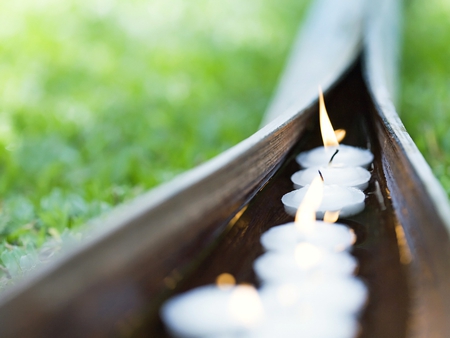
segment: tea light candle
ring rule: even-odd
[[[360,166],[361,167],[367,168],[373,160],[373,155],[369,150],[341,144],[337,147],[318,147],[311,150],[300,153],[296,158],[296,161],[304,168],[322,166],[326,166],[329,164],[330,160],[335,153],[337,148],[339,151],[334,157],[332,161],[333,166],[338,167]]]
[[[297,310],[305,304],[313,304],[320,309],[320,312],[332,315],[336,313],[357,316],[366,303],[368,292],[366,285],[358,278],[351,276],[331,276],[325,273],[309,276],[298,283],[267,283],[262,286],[259,292],[264,308],[264,312],[269,316],[278,314],[285,315]]]
[[[311,304],[310,306],[305,305],[302,310],[282,316],[279,315],[267,318],[262,324],[242,337],[249,338],[298,337],[330,338],[328,337],[339,338],[345,338],[356,337],[359,331],[359,325],[357,319],[351,316],[341,315],[337,314],[332,316],[321,314],[318,308]]]
[[[222,335],[228,335],[235,336],[248,330],[259,323],[263,315],[263,307],[260,298],[256,289],[247,285],[240,285],[231,287],[226,289],[220,288],[214,285],[209,285],[194,289],[178,296],[172,298],[164,304],[161,310],[161,317],[171,333],[175,336],[180,337],[198,337]]]
[[[326,167],[311,167],[294,173],[291,177],[295,189],[298,189],[310,184],[317,175],[318,171],[320,171],[324,180],[324,185],[337,185],[356,188],[356,189],[365,190],[368,186],[371,175],[369,171],[361,167],[336,167],[334,164]]]
[[[249,332],[246,337],[354,337],[358,334],[359,326],[357,320],[357,316],[367,300],[367,288],[361,281],[353,277],[331,277],[326,274],[309,276],[298,283],[264,284],[260,290],[260,294],[266,316],[259,326]]]
[[[336,185],[324,185],[323,190],[323,197],[316,214],[318,218],[323,218],[325,211],[336,211],[340,210],[340,217],[348,217],[357,214],[363,210],[365,206],[364,204],[365,196],[363,192],[357,189],[348,187],[344,187]],[[309,187],[308,185],[300,189],[285,194],[282,198],[282,203],[284,204],[285,210],[290,215],[295,216],[297,210],[304,198]]]
[[[254,263],[253,267],[256,274],[262,282],[296,282],[300,281],[310,274],[317,272],[323,272],[332,275],[352,275],[357,267],[357,260],[347,252],[331,253],[308,242],[301,242],[295,249],[294,254],[275,252],[268,252],[257,258]]]
[[[313,226],[303,229],[298,226],[293,222],[277,226],[271,228],[262,235],[260,240],[263,247],[266,251],[289,252],[293,252],[299,243],[305,241],[331,251],[337,252],[345,250],[352,246],[356,242],[356,237],[353,231],[344,225],[335,223],[331,224],[320,221],[316,221]]]

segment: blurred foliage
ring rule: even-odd
[[[21,275],[36,263],[36,254],[30,251],[43,245],[47,256],[59,247],[67,232],[90,219],[193,166],[203,162],[251,135],[257,128],[281,70],[307,1],[285,0],[194,0],[127,0],[1,0],[0,5],[0,241],[3,277],[6,281],[12,275]]]
[[[431,0],[427,1],[411,0],[405,6],[404,38],[402,68],[402,92],[400,108],[402,113],[401,117],[408,131],[427,160],[449,196],[450,194],[450,50],[449,46],[450,36],[450,0]]]

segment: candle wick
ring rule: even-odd
[[[321,178],[322,182],[324,182],[324,179],[322,174],[320,170],[318,170],[318,172]]]
[[[339,151],[339,149],[336,149],[335,153],[333,154],[328,164],[329,166],[331,164],[334,158],[337,154]]]

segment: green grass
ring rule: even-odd
[[[41,259],[34,249],[44,245],[51,251],[59,246],[62,238],[70,239],[72,233],[64,229],[74,229],[118,204],[207,160],[252,134],[257,129],[263,112],[270,98],[305,7],[305,1],[287,0],[226,0],[222,1],[204,0],[191,1],[177,0],[127,1],[93,0],[2,0],[0,6],[0,248],[4,275],[22,275]]]
[[[405,8],[405,21],[401,84],[402,90],[400,109],[403,122],[422,153],[431,166],[435,174],[442,184],[448,195],[450,195],[450,50],[449,46],[450,36],[450,1],[436,0],[425,1],[414,0],[407,2]]]

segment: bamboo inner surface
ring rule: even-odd
[[[361,337],[406,337],[409,306],[408,283],[405,268],[401,261],[396,232],[398,224],[386,186],[378,141],[373,126],[373,108],[362,79],[359,66],[356,66],[344,80],[325,97],[328,112],[335,128],[347,129],[347,137],[342,143],[371,149],[375,156],[370,184],[366,192],[366,208],[360,215],[337,221],[353,228],[358,238],[352,253],[359,260],[360,266],[358,274],[369,286],[370,299],[361,319]],[[245,208],[239,219],[230,223],[221,237],[210,250],[197,260],[190,273],[183,278],[173,290],[174,295],[198,286],[213,283],[218,275],[225,272],[233,274],[238,283],[250,283],[259,285],[251,266],[255,259],[263,253],[259,240],[262,233],[273,226],[293,221],[293,218],[285,213],[281,200],[282,195],[294,189],[289,177],[300,168],[293,157],[298,153],[321,145],[321,141],[317,110],[308,121],[306,131],[288,158],[267,185],[263,187]],[[162,324],[154,318],[149,318],[140,330],[151,336],[166,336]]]

